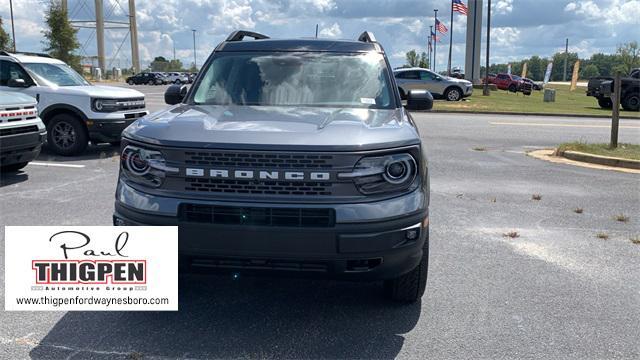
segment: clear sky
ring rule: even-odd
[[[290,37],[309,37],[315,34],[315,25],[319,24],[321,38],[355,38],[364,30],[372,31],[385,48],[393,66],[403,65],[405,52],[411,49],[425,51],[429,27],[433,22],[433,8],[439,8],[439,17],[450,29],[450,0],[141,0],[137,0],[137,15],[141,60],[145,66],[156,56],[173,57],[174,45],[176,56],[187,66],[193,62],[193,45],[191,29],[197,29],[197,46],[198,64],[202,64],[213,48],[233,30],[244,29],[262,32],[275,38]],[[565,37],[570,39],[570,51],[577,52],[580,57],[587,57],[596,52],[614,53],[617,44],[640,39],[640,0],[492,0],[492,63],[519,59],[533,55],[547,56],[564,49]],[[43,14],[48,0],[13,0],[18,51],[42,51]],[[125,67],[130,65],[129,41],[122,42],[127,31],[106,30],[106,51],[110,59],[123,42],[122,49],[111,65]],[[466,20],[464,16],[455,14],[453,64],[461,67],[464,63],[464,45]],[[94,13],[93,0],[68,0],[70,13],[73,19],[82,20],[91,19]],[[106,20],[121,21],[126,20],[128,0],[104,0]],[[95,36],[91,30],[82,29],[78,37],[83,46],[82,54],[96,55]],[[449,35],[445,35],[438,49],[439,70],[444,69],[448,49]],[[10,31],[8,0],[0,0],[0,14],[4,21],[6,30]],[[483,9],[486,17],[487,0]]]

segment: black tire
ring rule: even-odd
[[[640,93],[637,91],[633,91],[633,90],[624,96],[624,97],[621,102],[621,104],[624,110],[629,111],[640,111]]]
[[[47,126],[48,146],[56,153],[65,156],[70,156],[82,153],[86,148],[88,144],[88,135],[85,126],[80,119],[75,116],[68,114],[61,114],[55,116],[48,122]]]
[[[9,165],[5,165],[0,167],[0,172],[4,173],[7,172],[16,172],[21,169],[27,166],[28,162],[21,162],[23,163],[18,163]]]
[[[612,109],[613,106],[612,101],[610,98],[606,98],[603,97],[599,98],[598,99],[598,103],[601,108],[606,109]]]
[[[129,84],[127,85],[133,86],[135,84],[133,80],[129,80],[127,83]]]
[[[174,81],[174,83],[179,85],[183,83],[180,81],[182,80],[178,79]]]
[[[460,89],[456,87],[451,87],[453,88],[448,88],[445,92],[445,99],[448,101],[460,101],[462,98],[462,93]]]
[[[428,272],[429,235],[428,228],[426,228],[427,234],[423,248],[423,254],[420,262],[417,267],[409,272],[394,279],[384,280],[384,286],[385,296],[394,301],[408,303],[418,302],[425,292]]]
[[[517,92],[517,86],[514,84],[510,84],[508,88],[508,91],[513,92]]]

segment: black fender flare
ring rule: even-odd
[[[75,115],[82,120],[85,125],[88,120],[87,116],[79,109],[71,105],[67,104],[52,104],[47,107],[43,110],[39,112],[39,116],[46,125],[48,122],[50,117],[55,115],[59,113],[71,113]]]

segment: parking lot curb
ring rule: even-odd
[[[537,116],[560,117],[590,118],[594,118],[611,119],[611,116],[605,115],[593,115],[571,114],[562,114],[540,113],[531,113],[509,112],[482,111],[467,111],[445,110],[427,110],[423,111],[416,111],[419,112],[446,113],[473,114],[503,115]],[[635,120],[640,120],[640,117],[636,117],[626,116],[621,115],[620,118],[622,119]]]
[[[559,155],[571,160],[592,163],[614,167],[620,167],[632,169],[640,170],[640,161],[638,160],[627,159],[612,157],[591,154],[575,151],[568,150],[558,154]]]
[[[556,149],[540,149],[538,150],[527,151],[527,155],[534,158],[555,163],[573,165],[593,169],[607,170],[627,173],[640,174],[640,168],[629,168],[625,167],[608,165],[595,162],[587,161],[586,158],[579,158],[582,160],[574,160],[557,154]]]

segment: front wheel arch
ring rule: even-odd
[[[457,100],[454,101],[458,101],[462,100],[463,94],[462,90],[459,86],[453,85],[446,88],[443,94],[444,98],[448,101],[453,101],[448,99],[448,93],[453,90],[457,90],[459,94],[459,96]]]

